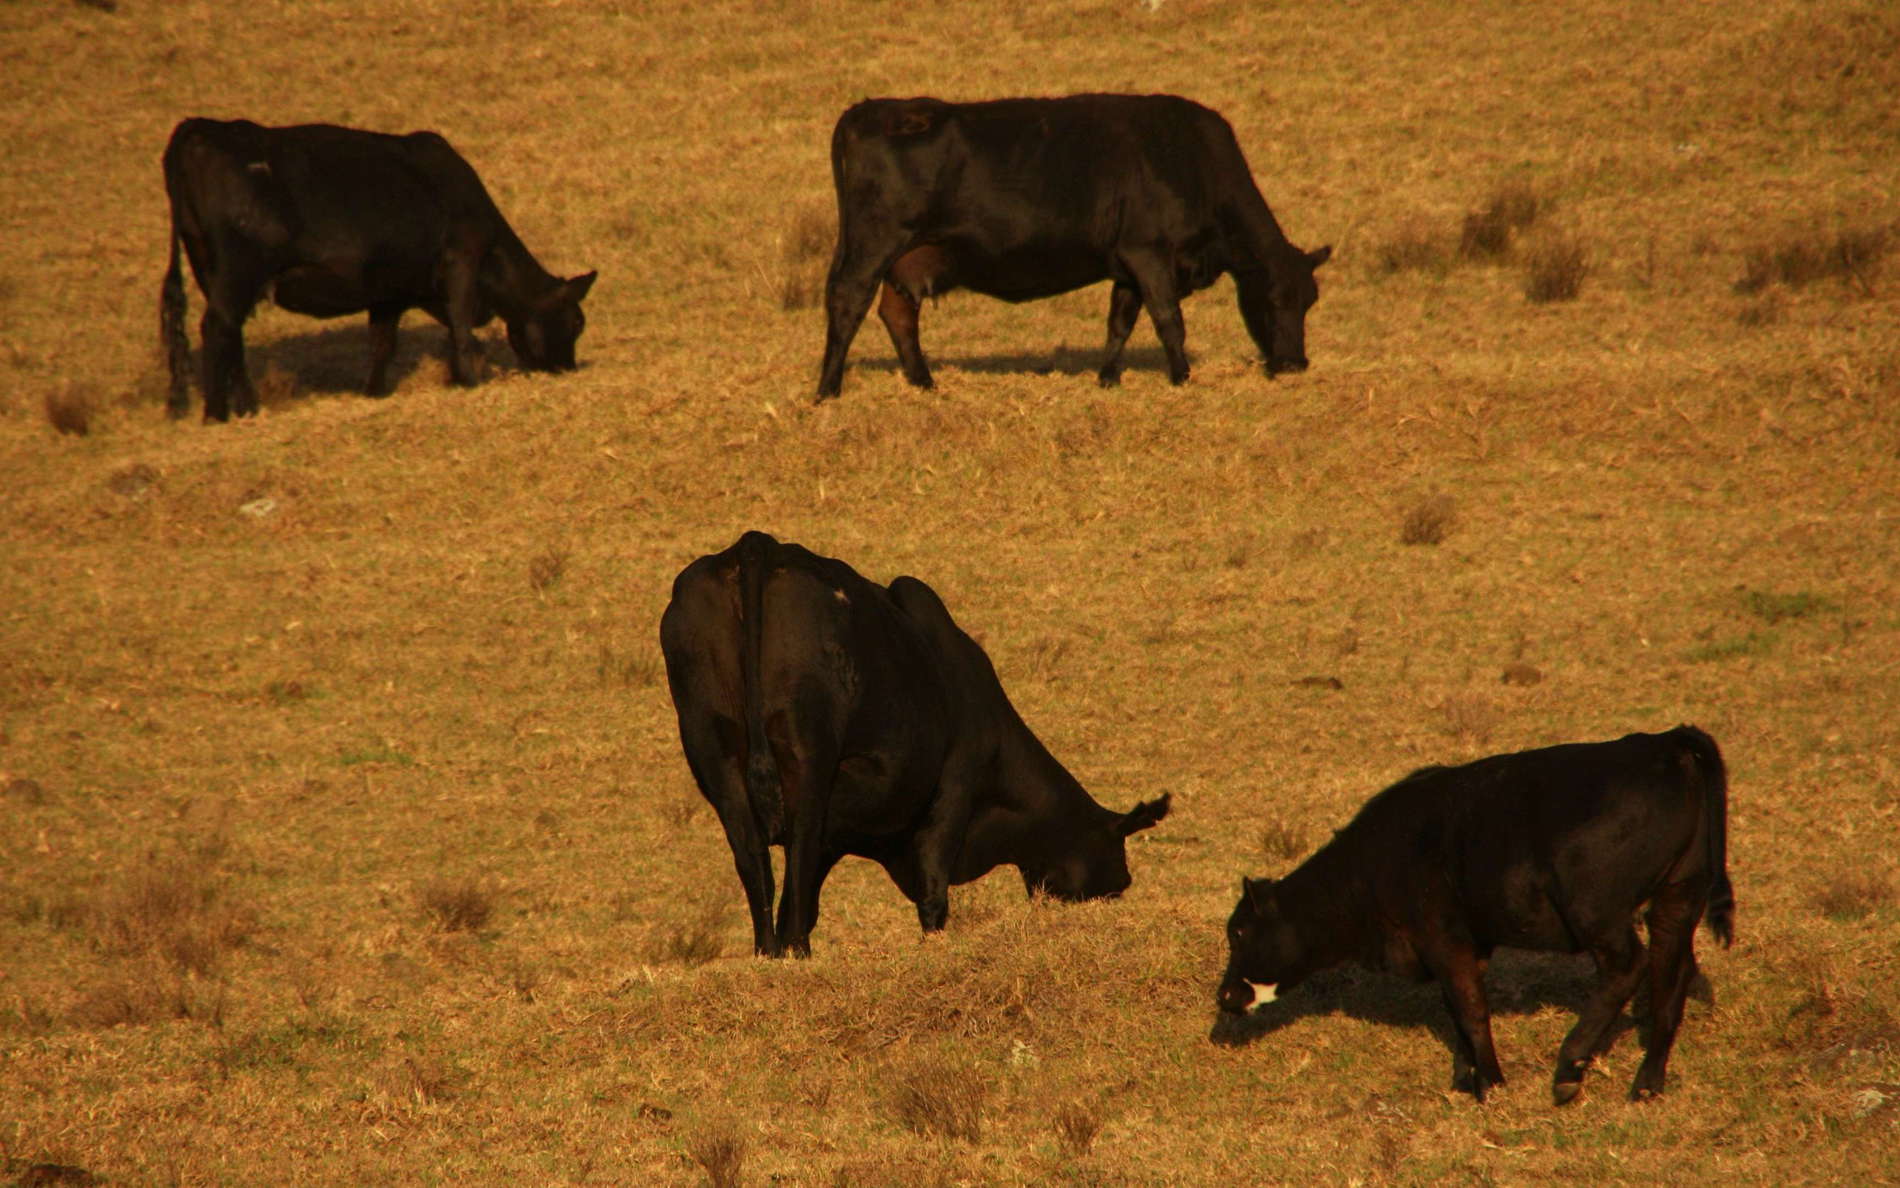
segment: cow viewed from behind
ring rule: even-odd
[[[1346,960],[1438,983],[1454,1025],[1454,1085],[1482,1099],[1487,1088],[1505,1082],[1493,1045],[1483,975],[1495,947],[1590,953],[1600,980],[1558,1053],[1552,1092],[1559,1105],[1577,1097],[1587,1064],[1608,1045],[1618,1014],[1647,975],[1652,1019],[1647,1050],[1630,1092],[1635,1101],[1659,1094],[1695,966],[1692,937],[1702,916],[1725,946],[1731,942],[1734,900],[1726,868],[1726,773],[1716,742],[1693,726],[1670,731],[1500,755],[1460,766],[1423,768],[1376,795],[1333,839],[1282,881],[1243,879],[1241,897],[1228,923],[1229,963],[1217,995],[1223,1017],[1214,1038],[1232,1034],[1231,1018],[1275,1000],[1310,975]],[[1639,909],[1648,929],[1647,951],[1633,924]]]
[[[1099,806],[1018,717],[981,647],[960,629],[931,587],[901,576],[885,587],[863,578],[848,565],[754,531],[725,551],[693,561],[677,578],[659,630],[683,748],[698,787],[721,818],[750,907],[757,954],[808,956],[821,885],[834,864],[848,854],[874,859],[915,905],[924,932],[941,931],[948,917],[948,887],[976,879],[998,865],[1016,865],[1027,888],[1070,901],[1117,895],[1130,885],[1124,839],[1167,815],[1167,795],[1121,814]],[[774,926],[771,844],[785,847],[784,888]]]
[[[188,408],[189,347],[184,332],[186,297],[180,270],[180,244],[207,303],[201,322],[206,420],[255,413],[258,402],[244,361],[243,324],[260,298],[270,296],[284,309],[324,319],[367,311],[372,336],[367,393],[385,395],[399,319],[411,307],[425,310],[449,329],[451,377],[460,385],[478,382],[483,357],[472,331],[500,314],[522,367],[538,370],[571,370],[584,320],[580,304],[594,282],[594,272],[564,280],[545,272],[502,216],[475,172],[444,138],[432,132],[391,135],[328,125],[281,127],[193,118],[177,125],[164,153],[163,168],[172,221],[169,264],[161,293],[161,336],[170,367],[169,412],[180,417]]]
[[[1145,307],[1166,354],[1170,381],[1180,385],[1189,375],[1180,299],[1232,273],[1242,317],[1271,374],[1306,369],[1304,320],[1318,293],[1313,271],[1330,256],[1330,246],[1306,253],[1289,243],[1259,192],[1231,127],[1218,113],[1175,95],[1086,95],[955,104],[931,98],[864,100],[845,111],[835,126],[831,151],[840,230],[826,286],[827,339],[817,392],[820,401],[840,392],[847,351],[881,282],[879,310],[909,383],[927,389],[933,383],[917,337],[921,300],[962,288],[1016,302],[1056,295],[1104,280],[1112,280],[1105,355],[1097,377],[1105,387],[1119,382],[1123,346]]]

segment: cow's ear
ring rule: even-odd
[[[1270,879],[1251,879],[1243,876],[1242,895],[1252,905],[1256,912],[1264,914],[1271,910],[1274,900],[1275,882]]]
[[[1171,793],[1165,793],[1162,797],[1152,801],[1139,803],[1120,819],[1117,825],[1117,831],[1123,838],[1139,831],[1150,828],[1167,816],[1171,806]]]
[[[587,296],[597,276],[597,270],[573,277],[564,282],[562,292],[564,299],[577,304]]]
[[[1320,248],[1307,253],[1307,258],[1312,269],[1316,269],[1330,259],[1332,252],[1332,245],[1325,245]]]

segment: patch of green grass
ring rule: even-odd
[[[1751,590],[1744,594],[1744,604],[1748,612],[1770,624],[1795,619],[1802,619],[1833,608],[1833,603],[1821,596],[1805,591],[1782,594]]]
[[[1776,641],[1776,634],[1771,631],[1751,631],[1743,635],[1714,639],[1689,649],[1684,658],[1694,663],[1706,663],[1765,655],[1770,651]]]
[[[416,760],[410,755],[385,743],[367,745],[339,752],[337,759],[338,764],[345,767],[374,764],[408,767],[416,765]]]

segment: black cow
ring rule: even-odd
[[[1478,1096],[1505,1081],[1494,1050],[1483,982],[1485,963],[1496,946],[1591,954],[1601,979],[1557,1055],[1553,1094],[1560,1105],[1577,1097],[1586,1065],[1610,1041],[1612,1025],[1648,971],[1651,1021],[1647,1050],[1630,1092],[1634,1101],[1658,1094],[1695,966],[1692,935],[1707,909],[1709,926],[1725,946],[1731,942],[1734,900],[1726,869],[1726,773],[1716,742],[1695,727],[1683,726],[1662,734],[1633,734],[1615,741],[1557,746],[1417,771],[1374,797],[1331,841],[1282,881],[1243,879],[1242,895],[1228,923],[1229,963],[1217,996],[1224,1015],[1214,1038],[1233,1035],[1231,1019],[1284,993],[1309,975],[1348,959],[1438,983],[1454,1024],[1454,1086]],[[1633,920],[1646,904],[1647,958]]]
[[[178,261],[181,241],[207,305],[201,322],[206,420],[255,413],[258,402],[244,363],[243,322],[267,292],[284,309],[321,318],[368,312],[371,337],[368,394],[384,396],[401,314],[421,307],[449,328],[451,378],[463,385],[477,383],[483,356],[472,332],[499,314],[522,367],[552,371],[573,369],[575,343],[585,323],[580,306],[596,274],[563,280],[544,271],[501,215],[475,172],[444,138],[430,131],[397,136],[327,125],[268,128],[249,122],[192,118],[177,125],[164,153],[163,168],[172,217],[169,265],[161,292],[161,336],[170,364],[169,411],[179,417],[188,409],[188,348],[183,323],[187,301]]]
[[[1168,795],[1120,814],[1099,806],[1032,733],[1013,708],[982,648],[958,627],[933,589],[915,578],[899,577],[885,588],[842,563],[753,531],[723,552],[698,559],[679,574],[659,630],[683,746],[698,787],[720,816],[750,905],[756,953],[808,955],[822,881],[839,858],[854,854],[879,862],[916,908],[926,934],[945,927],[949,886],[974,880],[1000,864],[1016,865],[1027,888],[1070,901],[1117,895],[1130,884],[1124,839],[1167,815]],[[785,847],[785,885],[774,929],[771,844]]]
[[[1231,127],[1218,113],[1178,96],[1092,95],[955,104],[929,98],[866,100],[844,111],[834,130],[831,153],[841,226],[826,288],[827,341],[818,390],[820,400],[839,394],[847,350],[881,281],[884,286],[879,308],[909,383],[928,389],[933,383],[917,338],[921,299],[964,288],[1014,302],[1050,296],[1112,279],[1106,352],[1098,377],[1105,387],[1119,382],[1122,348],[1144,306],[1166,352],[1170,381],[1179,385],[1189,376],[1179,299],[1233,273],[1242,317],[1272,373],[1305,369],[1304,316],[1318,296],[1313,270],[1330,256],[1330,246],[1306,253],[1289,243],[1256,187]]]

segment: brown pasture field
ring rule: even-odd
[[[856,3],[13,1],[0,20],[0,1179],[177,1183],[1008,1184],[1894,1182],[1900,1171],[1900,122],[1900,10],[1875,0],[1561,4]],[[867,862],[833,875],[809,962],[756,961],[725,842],[681,759],[655,635],[673,574],[754,526],[847,560],[869,577],[924,576],[984,643],[1029,724],[1110,808],[1171,791],[1175,815],[1130,845],[1135,884],[1122,901],[1073,907],[1028,900],[1009,870],[953,892],[948,934],[923,944],[910,907]],[[1626,1103],[1639,1037],[1626,1033],[1573,1107],[1550,1104],[1549,1065],[1590,977],[1583,959],[1502,954],[1491,978],[1507,1084],[1481,1106],[1454,1093],[1435,990],[1345,970],[1296,993],[1270,1034],[1234,1050],[1207,1041],[1239,876],[1286,872],[1375,791],[1417,765],[1688,722],[1711,731],[1728,756],[1738,943],[1698,945],[1716,1002],[1691,1006],[1660,1101]],[[1185,303],[1193,379],[1171,389],[1144,318],[1120,390],[1094,386],[1106,290],[1019,306],[954,295],[923,314],[938,389],[908,390],[875,318],[859,333],[841,400],[812,405],[824,318],[807,294],[830,241],[829,126],[863,95],[975,98],[1081,90],[1178,91],[1227,115],[1279,220],[1300,246],[1336,245],[1309,328],[1311,372],[1269,381],[1223,283]],[[365,327],[261,310],[249,331],[264,413],[224,427],[166,420],[155,325],[168,222],[157,160],[172,124],[189,114],[444,132],[548,268],[601,271],[574,375],[523,375],[493,326],[489,383],[449,388],[440,328],[411,314],[390,400],[354,395],[368,357]]]

